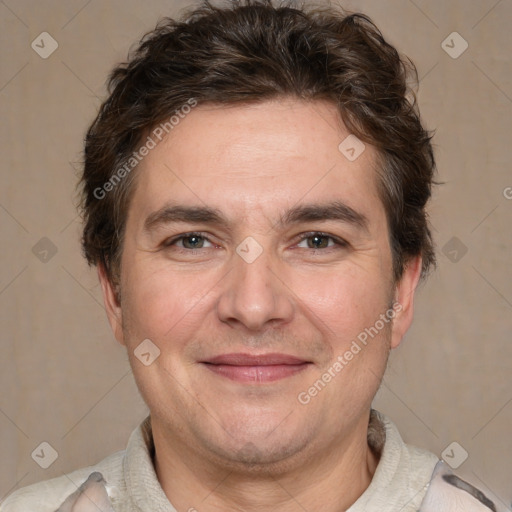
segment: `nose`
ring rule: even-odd
[[[249,263],[236,253],[233,255],[232,270],[225,277],[222,283],[223,288],[219,297],[217,310],[219,319],[233,327],[241,326],[251,331],[261,331],[271,326],[273,327],[290,322],[294,313],[293,293],[287,285],[284,278],[278,275],[277,270],[279,266],[272,258],[268,251],[264,251],[256,260]]]

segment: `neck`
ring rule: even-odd
[[[287,461],[279,467],[247,471],[236,469],[210,460],[202,454],[187,449],[186,443],[177,442],[157,425],[153,425],[153,436],[156,450],[155,465],[158,478],[165,494],[177,510],[204,512],[231,512],[243,510],[247,512],[259,512],[263,510],[278,510],[282,512],[300,512],[319,509],[320,504],[322,512],[340,512],[350,507],[369,486],[378,463],[378,458],[369,447],[367,442],[368,414],[358,422],[352,432],[310,456],[299,456],[293,461]]]

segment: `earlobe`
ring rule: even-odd
[[[395,296],[395,308],[397,312],[396,316],[393,322],[391,344],[391,348],[397,348],[412,323],[414,310],[414,294],[421,275],[422,263],[421,255],[410,259],[405,268],[402,276],[396,287]]]
[[[102,288],[103,298],[108,320],[110,324],[115,337],[119,343],[124,344],[124,340],[122,328],[122,312],[120,303],[118,299],[118,295],[117,290],[109,278],[103,265],[102,264],[98,264],[97,270],[100,283]]]

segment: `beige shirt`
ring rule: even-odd
[[[96,465],[81,469],[60,477],[23,488],[15,492],[0,505],[0,512],[26,512],[30,511],[47,512],[75,512],[77,507],[73,508],[75,497],[81,492],[80,488],[93,472],[100,472],[109,496],[107,505],[93,506],[90,510],[107,512],[177,512],[164,493],[157,479],[152,461],[154,450],[149,416],[131,435],[126,450],[113,454]],[[418,512],[438,460],[434,454],[405,444],[396,427],[389,419],[376,411],[372,411],[367,441],[381,456],[370,486],[349,509],[348,512]],[[191,504],[191,510],[195,507],[201,512],[200,504]],[[90,509],[78,507],[80,511]]]

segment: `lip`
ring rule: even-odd
[[[203,362],[211,364],[242,366],[255,366],[278,365],[293,365],[307,363],[308,361],[291,355],[278,353],[270,353],[257,355],[242,353],[230,353],[226,354],[222,354],[209,359]]]
[[[219,375],[235,381],[249,383],[256,383],[271,382],[292,376],[306,369],[312,362],[287,354],[273,353],[256,355],[240,353],[231,353],[229,354],[222,354],[201,362],[207,369]]]

